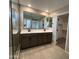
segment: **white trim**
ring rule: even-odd
[[[61,13],[57,14],[57,16],[64,15],[69,13],[69,11],[68,11]]]
[[[66,39],[65,47],[65,51],[66,51],[68,42],[66,42],[70,39],[68,38],[69,30],[69,21],[67,27]],[[67,50],[67,52],[68,52],[68,51]]]
[[[62,15],[69,14],[69,11],[68,11],[61,13],[57,13],[51,16],[53,17],[54,16],[58,16]]]

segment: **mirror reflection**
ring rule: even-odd
[[[12,7],[12,18],[13,30],[16,30],[18,28],[18,24],[17,13],[16,9],[13,9]]]

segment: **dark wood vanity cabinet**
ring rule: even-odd
[[[29,34],[21,34],[21,47],[22,51],[24,49],[30,48],[36,46],[47,44],[52,42],[52,33],[33,33]]]
[[[21,37],[21,43],[20,41],[21,45],[21,49],[29,48],[30,47],[29,43],[30,44],[31,35],[22,34],[20,35]]]
[[[39,45],[38,44],[38,39],[37,34],[30,34],[32,35],[30,41],[29,39],[30,43],[30,45],[29,43],[30,47],[31,47]]]

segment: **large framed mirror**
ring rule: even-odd
[[[44,16],[42,15],[29,12],[23,11],[23,28],[26,29],[47,29],[52,28],[52,18],[50,17]]]

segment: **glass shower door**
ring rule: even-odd
[[[19,0],[10,0],[10,6],[9,10],[10,8],[9,12],[10,10],[9,14],[10,12],[9,17],[9,24],[10,28],[9,32],[10,30],[9,35],[10,35],[9,38],[10,36],[9,43],[10,47],[9,48],[10,56],[9,54],[10,58],[11,59],[19,59],[20,51],[20,25],[18,24],[20,24],[19,20],[20,22],[19,13],[20,15],[19,10]]]

